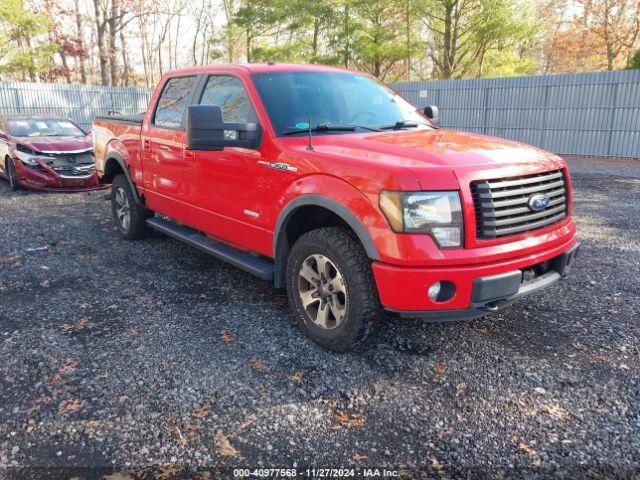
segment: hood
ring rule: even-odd
[[[346,154],[353,156],[376,157],[380,160],[386,158],[396,164],[400,162],[404,166],[418,168],[423,166],[438,167],[451,167],[476,165],[493,166],[500,166],[517,163],[546,162],[559,157],[535,147],[519,142],[472,133],[438,129],[439,130],[413,130],[355,135],[351,134],[315,136],[313,140],[314,145],[321,146],[322,151]]]
[[[18,137],[12,137],[15,141],[39,153],[50,152],[65,152],[91,149],[93,145],[91,134],[81,137],[40,136]]]
[[[475,179],[505,177],[521,175],[564,167],[564,161],[556,155],[523,143],[478,134],[440,129],[437,130],[408,130],[382,133],[333,135],[317,136],[313,138],[314,147],[323,152],[407,168],[415,174],[423,188],[429,188],[432,181],[434,169],[446,170],[453,173],[461,184]]]

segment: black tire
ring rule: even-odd
[[[125,175],[121,174],[115,177],[112,182],[111,199],[112,214],[119,233],[122,238],[126,240],[135,240],[144,238],[148,235],[150,230],[146,223],[147,219],[153,216],[153,212],[147,209],[136,201],[130,185]],[[128,221],[122,214],[125,209],[128,216]]]
[[[12,158],[5,158],[5,172],[8,178],[9,183],[11,191],[17,191],[23,188],[18,182],[15,175],[15,169]]]
[[[371,268],[371,262],[357,238],[348,230],[338,227],[328,227],[314,230],[302,235],[292,247],[287,260],[286,273],[286,286],[290,307],[295,320],[309,338],[327,349],[335,351],[345,351],[353,349],[364,342],[374,325],[383,314]],[[325,295],[331,295],[326,288],[332,288],[331,281],[323,286],[318,285],[315,290],[313,284],[305,279],[301,269],[305,262],[316,266],[314,274],[320,271],[316,258],[329,265],[329,271],[335,271],[334,278],[340,277],[340,282],[344,287],[344,293],[338,293],[345,301],[338,300],[343,312],[340,321],[338,316],[333,314],[334,298],[329,299],[329,321],[325,315],[325,329],[317,324],[318,310],[322,307],[324,300],[309,300],[305,309],[301,296],[311,293],[320,296],[320,290]],[[316,321],[312,318],[315,309]]]

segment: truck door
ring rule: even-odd
[[[186,150],[185,173],[189,190],[188,196],[192,209],[192,226],[213,236],[231,243],[241,244],[246,249],[262,253],[267,248],[271,252],[271,238],[269,233],[264,227],[258,205],[263,194],[264,184],[261,180],[265,171],[259,161],[263,160],[261,151],[243,148],[227,147],[220,151]],[[223,122],[240,123],[254,123],[258,121],[253,105],[240,78],[229,73],[211,74],[203,79],[194,103],[221,106]]]
[[[158,211],[178,220],[183,220],[186,213],[184,202],[187,190],[184,177],[184,151],[185,139],[184,114],[186,107],[190,102],[197,82],[197,75],[168,78],[149,123],[145,124],[141,137],[143,154],[143,180],[145,187],[145,195],[151,209]]]

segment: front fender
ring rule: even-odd
[[[275,230],[276,234],[274,237],[274,251],[277,251],[278,238],[282,233],[288,219],[297,208],[310,205],[322,207],[333,212],[345,221],[356,234],[363,246],[368,256],[373,260],[379,260],[380,257],[372,237],[370,233],[355,214],[344,205],[335,199],[324,195],[316,194],[307,194],[296,198],[288,203],[279,215]]]
[[[326,175],[305,176],[292,184],[279,201],[280,211],[274,226],[274,242],[273,246],[275,263],[275,276],[276,286],[281,286],[288,252],[288,241],[286,237],[286,229],[287,223],[297,209],[310,205],[322,207],[332,212],[338,216],[353,230],[363,246],[369,258],[373,260],[381,260],[380,254],[374,238],[377,231],[384,228],[389,229],[386,220],[368,197],[350,184],[340,179]]]

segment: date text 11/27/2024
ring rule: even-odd
[[[306,469],[286,468],[281,469],[275,468],[260,468],[258,469],[234,469],[233,474],[234,478],[295,478],[297,477],[306,478],[394,478],[400,476],[399,471],[383,468],[365,468],[361,469],[349,468],[310,468]]]

